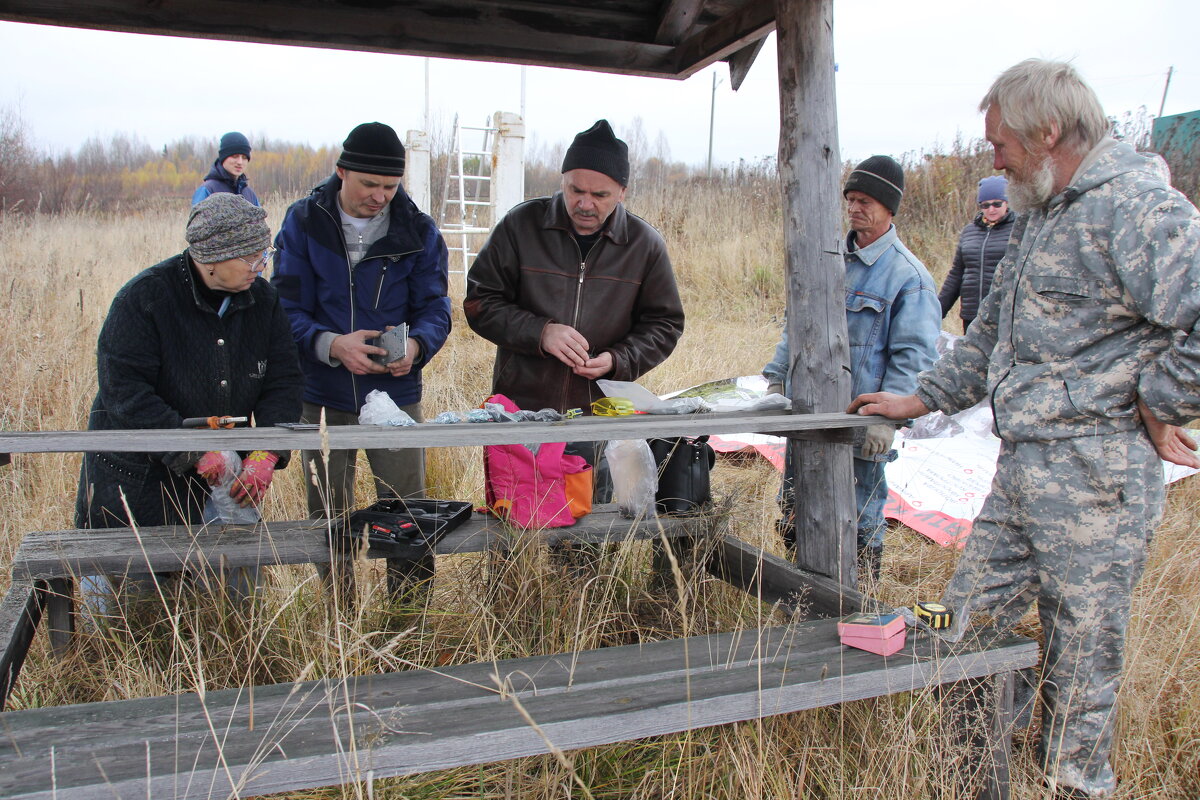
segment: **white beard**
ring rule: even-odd
[[[1015,173],[1006,171],[1009,181],[1008,191],[1010,207],[1019,214],[1035,209],[1044,209],[1054,194],[1054,163],[1047,154],[1033,168],[1029,177],[1018,177]]]

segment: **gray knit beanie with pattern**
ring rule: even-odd
[[[211,264],[242,256],[261,253],[270,246],[270,231],[266,221],[267,212],[239,195],[225,192],[211,195],[191,208],[186,230],[186,238],[193,261],[204,264]]]

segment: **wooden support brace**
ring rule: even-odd
[[[946,788],[954,798],[971,798],[975,800],[1009,800],[1011,793],[1011,738],[1014,725],[1014,698],[1015,672],[1009,671],[986,677],[967,680],[941,686],[935,694],[946,713],[943,723],[952,755],[954,780]]]
[[[0,606],[0,712],[5,708],[8,699],[27,654],[43,612],[46,594],[44,582],[18,580],[13,582]]]
[[[69,577],[59,577],[48,580],[44,591],[46,599],[47,620],[51,651],[53,655],[60,658],[65,657],[69,649],[75,626],[73,589],[74,581]]]
[[[862,595],[830,578],[803,570],[790,562],[731,536],[724,536],[706,567],[712,574],[769,603],[777,604],[788,613],[806,618],[821,617],[840,617],[862,609],[865,603]]]

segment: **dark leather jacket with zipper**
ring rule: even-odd
[[[493,373],[493,392],[505,394],[523,409],[585,409],[603,394],[593,381],[577,376],[563,363],[541,351],[542,330],[551,322],[571,325],[587,339],[594,357],[605,351],[612,353],[614,367],[605,380],[634,381],[670,356],[684,328],[684,314],[664,240],[650,224],[618,205],[585,259],[581,259],[561,193],[516,205],[497,225],[469,271],[464,310],[470,328],[498,346]]]

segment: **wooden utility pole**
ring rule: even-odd
[[[783,191],[788,297],[787,330],[791,359],[790,395],[795,413],[841,412],[849,405],[850,378],[843,261],[840,252],[841,231],[840,160],[837,132],[833,43],[833,0],[776,0],[776,13],[781,124],[778,162]],[[856,579],[855,508],[850,445],[831,441],[793,440],[789,444],[795,481],[798,565],[854,587]]]

